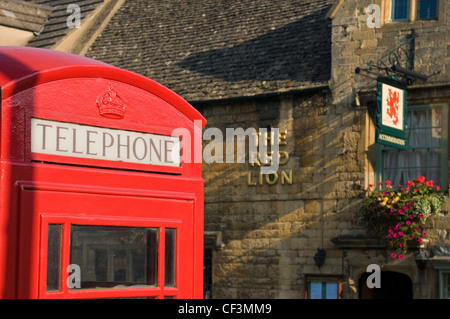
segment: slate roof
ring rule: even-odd
[[[81,21],[90,13],[101,4],[103,3],[103,0],[84,0],[80,1],[74,0],[25,0],[29,2],[50,7],[53,11],[49,16],[47,21],[44,27],[39,34],[32,39],[27,45],[31,47],[46,48],[50,48],[62,38],[67,35],[71,29],[67,26],[67,18],[74,12],[72,11],[67,12],[68,4],[74,4],[80,6],[80,11]]]
[[[23,1],[13,0],[0,0],[0,25],[24,30],[34,32],[38,32],[42,29],[46,22],[48,17],[54,9],[44,5],[40,5]]]
[[[334,0],[241,0],[126,0],[87,52],[87,56],[142,74],[168,87],[189,101],[197,101],[250,96],[327,85],[330,78],[331,68],[331,24],[326,15]]]

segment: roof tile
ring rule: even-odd
[[[331,23],[325,16],[333,0],[308,1],[304,0],[213,1],[201,0],[192,1],[187,0],[134,0],[125,2],[87,52],[87,56],[139,73],[163,84],[190,101],[207,100],[278,92],[328,84],[331,70]]]

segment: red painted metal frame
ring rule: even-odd
[[[67,157],[31,153],[30,118],[37,118],[155,134],[170,135],[175,128],[184,128],[188,134],[182,137],[183,147],[189,146],[192,155],[195,150],[194,138],[205,124],[204,118],[184,100],[173,92],[148,78],[91,59],[54,51],[19,47],[0,47],[0,86],[1,90],[0,163],[1,172],[0,191],[0,298],[98,298],[146,296],[188,298],[201,298],[203,282],[203,181],[201,177],[201,163],[183,160],[181,167],[169,167]],[[159,272],[159,288],[75,290],[56,292],[45,292],[47,257],[47,226],[54,222],[65,224],[62,252],[62,284],[68,276],[64,271],[68,261],[68,225],[72,223],[95,225],[113,225],[159,227],[162,235],[164,227],[177,227],[177,288],[163,288],[163,272]],[[124,119],[111,119],[99,115],[95,100],[110,84],[123,95],[128,107]],[[163,255],[164,240],[159,243],[159,253]],[[163,269],[163,261],[160,257],[159,269]],[[201,123],[201,127],[195,127],[194,121]]]

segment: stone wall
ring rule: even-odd
[[[358,203],[363,191],[364,172],[358,148],[364,117],[362,113],[354,110],[340,112],[332,106],[329,91],[299,93],[261,99],[204,104],[198,107],[208,121],[207,128],[216,127],[225,132],[225,128],[264,128],[270,125],[286,136],[279,151],[289,153],[289,160],[284,156],[278,172],[278,181],[274,176],[259,178],[259,167],[246,163],[203,164],[203,176],[205,180],[205,231],[222,231],[223,249],[216,250],[213,259],[213,298],[304,298],[304,274],[342,274],[342,251],[331,244],[331,238],[352,233],[360,227],[356,218]],[[325,265],[319,269],[315,264],[313,258],[318,248],[324,248],[328,251]],[[286,178],[292,174],[292,181]]]

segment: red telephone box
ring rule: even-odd
[[[0,298],[201,298],[203,279],[203,181],[201,175],[201,165],[183,155],[195,153],[195,136],[200,136],[205,120],[191,105],[170,90],[147,78],[88,58],[49,50],[20,47],[0,47],[1,128],[0,241]],[[173,131],[185,133],[174,136]]]

